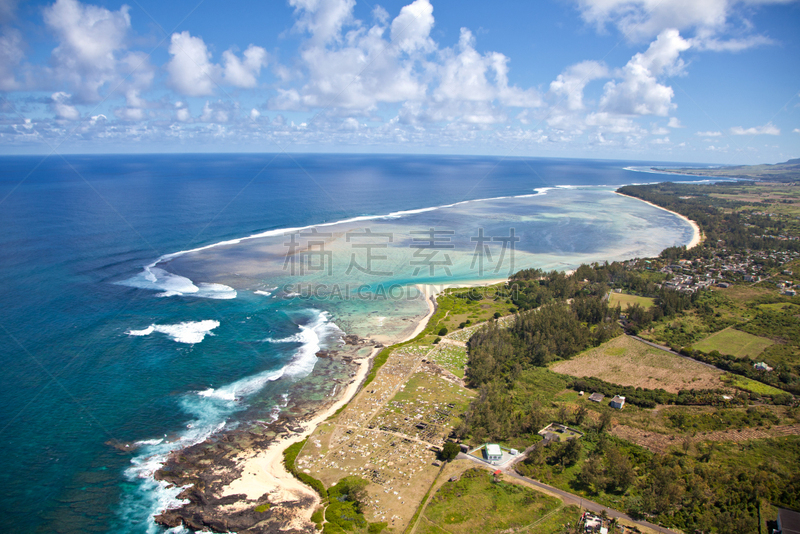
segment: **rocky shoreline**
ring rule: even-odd
[[[350,335],[339,350],[320,351],[317,356],[330,361],[330,369],[350,369],[350,379],[333,376],[333,372],[324,380],[300,382],[294,388],[288,404],[274,422],[256,421],[243,427],[213,435],[204,442],[173,452],[163,466],[155,473],[154,478],[185,489],[177,497],[189,501],[181,507],[165,510],[154,517],[156,523],[169,528],[184,526],[195,531],[236,532],[242,534],[311,533],[315,531],[314,525],[302,519],[309,508],[315,506],[314,499],[301,496],[282,500],[279,493],[266,492],[255,500],[244,494],[223,495],[225,488],[244,474],[245,464],[244,459],[283,440],[290,439],[305,431],[307,422],[334,404],[355,375],[358,365],[354,361],[363,357],[358,354],[359,350],[374,346],[373,342]],[[332,383],[337,384],[336,394],[322,402],[310,401],[323,385],[329,389]]]

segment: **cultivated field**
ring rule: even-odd
[[[762,353],[765,349],[774,344],[771,340],[734,329],[735,328],[729,327],[706,338],[691,347],[707,353],[716,350],[722,354],[726,354],[734,356],[738,358],[749,357],[755,358]]]
[[[785,393],[784,391],[763,383],[739,375],[731,374],[725,374],[722,378],[725,383],[731,386],[747,391],[761,395],[779,395]]]
[[[654,305],[654,299],[650,298],[633,295],[622,293],[611,293],[609,297],[609,304],[613,307],[619,305],[624,310],[633,305],[638,304],[644,308],[647,309]]]
[[[596,377],[606,381],[622,385],[654,389],[660,388],[675,393],[683,389],[710,389],[726,386],[720,379],[723,372],[699,363],[654,348],[623,335],[616,338],[600,346],[582,353],[569,360],[556,362],[550,369],[555,372],[578,377]]]

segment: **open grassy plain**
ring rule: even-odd
[[[647,309],[651,308],[654,304],[654,298],[643,297],[624,293],[611,293],[609,296],[609,303],[611,306],[615,306],[619,305],[623,311],[634,304],[638,304],[644,308]]]
[[[729,327],[706,338],[692,346],[695,349],[705,352],[710,352],[715,350],[723,354],[728,354],[740,358],[746,357],[755,358],[761,354],[766,349],[775,343],[771,340],[757,336]]]
[[[726,386],[721,380],[723,372],[700,363],[659,350],[626,336],[620,336],[612,340],[578,355],[569,360],[557,362],[550,367],[552,371],[577,377],[595,377],[615,384],[652,389],[663,389],[669,392],[676,393],[683,389],[712,389]]]

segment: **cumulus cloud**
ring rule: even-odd
[[[634,115],[651,115],[666,116],[676,106],[671,102],[675,91],[670,87],[659,83],[658,77],[680,74],[685,66],[679,55],[690,47],[690,43],[682,38],[676,29],[663,31],[644,53],[636,53],[622,70],[620,82],[613,80],[606,84],[600,103],[601,109],[614,113]]]
[[[404,52],[409,53],[419,50],[428,51],[435,49],[435,44],[430,37],[430,33],[434,25],[433,7],[428,0],[417,0],[402,8],[399,15],[394,19],[391,25],[391,41],[398,48]]]
[[[57,0],[53,5],[44,9],[44,21],[57,37],[60,43],[52,52],[53,75],[58,82],[65,83],[74,90],[75,98],[80,102],[95,102],[101,98],[101,88],[114,89],[139,84],[139,89],[146,87],[152,79],[152,68],[143,54],[132,54],[127,52],[127,41],[131,23],[128,6],[124,5],[116,12],[100,7],[82,4],[76,0]],[[135,71],[139,71],[132,81],[124,81],[125,76]]]
[[[80,114],[74,106],[70,104],[71,95],[63,92],[56,92],[51,95],[51,101],[50,105],[57,118],[67,120],[77,120],[80,118]]]
[[[667,29],[694,30],[697,35],[695,45],[700,49],[733,51],[753,46],[768,44],[768,38],[758,35],[729,40],[721,40],[715,36],[727,30],[730,25],[730,21],[741,7],[787,3],[791,0],[646,0],[575,0],[583,20],[601,30],[608,24],[614,25],[631,41],[640,41],[651,38]],[[747,30],[748,22],[743,24]]]
[[[441,49],[430,35],[434,26],[433,7],[429,0],[415,0],[402,8],[392,21],[385,10],[373,10],[374,23],[369,27],[352,16],[353,3],[345,0],[292,0],[298,19],[295,28],[308,34],[301,51],[304,84],[298,86],[277,88],[277,95],[268,102],[271,109],[302,110],[322,108],[329,114],[351,117],[354,112],[368,116],[384,103],[402,103],[400,111],[395,119],[405,124],[428,122],[459,121],[474,124],[483,124],[508,120],[500,106],[529,107],[541,105],[541,97],[535,90],[519,88],[509,82],[509,58],[497,52],[479,53],[475,48],[475,40],[469,29],[463,28],[456,47]]]
[[[243,53],[243,59],[240,59],[230,50],[223,52],[224,74],[224,81],[228,84],[236,87],[245,88],[251,88],[257,86],[257,79],[260,74],[261,68],[267,65],[267,54],[264,48],[256,46],[251,44]]]
[[[718,137],[722,136],[722,132],[718,131],[700,131],[695,133],[695,135],[703,137]]]
[[[230,49],[223,53],[223,66],[213,63],[210,51],[202,38],[193,36],[188,31],[172,34],[169,52],[172,57],[166,67],[169,76],[168,83],[178,92],[187,96],[208,96],[213,94],[219,85],[227,85],[242,88],[255,88],[261,70],[267,63],[267,54],[265,49],[251,44],[244,52],[241,59]]]
[[[605,64],[595,61],[585,61],[571,66],[556,78],[550,85],[550,92],[564,99],[567,109],[574,111],[584,109],[583,96],[583,92],[586,85],[590,82],[596,79],[605,78],[609,77],[609,71]]]
[[[353,21],[352,11],[356,0],[289,0],[289,4],[295,8],[295,13],[298,17],[295,28],[301,31],[308,32],[316,44],[326,44],[332,41],[341,39],[341,30],[347,24]]]
[[[680,121],[677,117],[671,117],[668,122],[668,127],[671,128],[683,128],[683,126]]]
[[[278,96],[270,101],[270,107],[277,109],[304,109],[318,107],[367,111],[375,109],[379,103],[421,99],[425,92],[425,85],[414,71],[415,63],[407,54],[429,46],[429,33],[432,26],[432,8],[427,0],[417,0],[401,12],[392,24],[395,41],[388,40],[385,36],[387,29],[380,21],[383,17],[376,17],[376,24],[367,29],[351,15],[354,2],[343,0],[316,1],[312,0],[292,0],[290,4],[295,7],[298,18],[297,27],[309,34],[301,52],[302,66],[307,73],[305,86],[298,88],[278,89]],[[345,24],[353,28],[345,37],[342,33]]]
[[[775,126],[771,123],[768,123],[762,126],[752,127],[746,129],[739,126],[731,128],[731,133],[735,135],[780,135],[780,129]]]
[[[211,54],[202,38],[191,36],[188,30],[180,33],[174,33],[171,37],[169,52],[172,57],[166,67],[169,77],[169,84],[179,93],[189,96],[204,96],[213,94],[216,84],[215,80],[219,79],[219,66],[211,63]]]

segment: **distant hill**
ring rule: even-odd
[[[800,158],[772,165],[766,164],[761,165],[737,166],[714,168],[654,168],[654,170],[679,174],[687,174],[712,177],[725,177],[763,181],[769,181],[785,183],[800,182]]]

